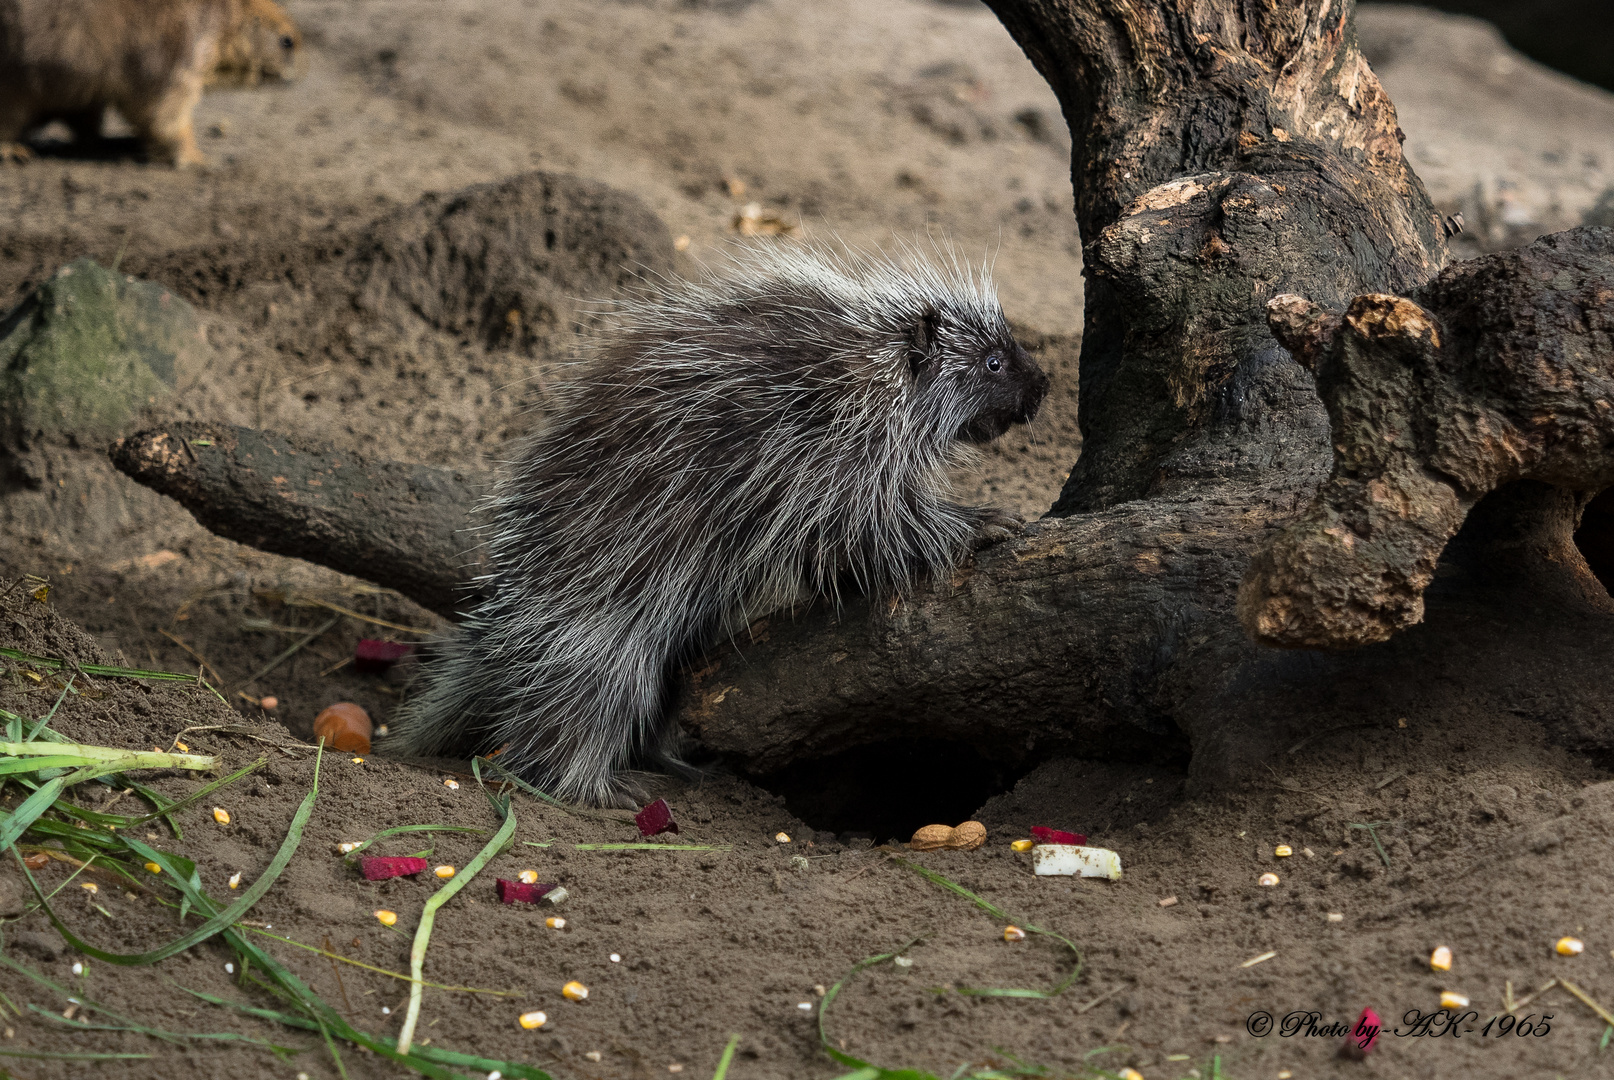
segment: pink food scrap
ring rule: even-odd
[[[665,799],[657,799],[636,814],[635,819],[642,836],[649,837],[665,832],[679,833],[679,827],[672,817],[671,811]]]
[[[1041,844],[1082,845],[1086,844],[1088,836],[1061,830],[1057,830],[1042,826],[1033,826],[1030,830],[1032,837]]]
[[[428,869],[427,859],[415,857],[365,857],[360,859],[360,869],[366,879],[373,881],[384,880],[401,876],[408,876],[420,873]]]
[[[355,668],[362,672],[384,672],[409,653],[413,647],[409,644],[390,642],[374,639],[360,639],[356,645],[354,654]]]
[[[504,904],[512,904],[517,902],[536,903],[546,894],[556,888],[555,884],[541,882],[530,884],[498,878],[495,883],[498,897]]]

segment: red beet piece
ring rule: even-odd
[[[1083,845],[1088,841],[1086,835],[1048,828],[1043,826],[1035,826],[1030,829],[1033,838],[1040,844]]]
[[[678,833],[679,827],[672,817],[671,811],[665,799],[659,799],[645,807],[634,816],[642,836],[648,837],[667,831]]]
[[[362,672],[383,672],[409,653],[413,647],[409,644],[390,642],[374,639],[360,639],[357,644],[354,656],[356,669]]]
[[[1371,1007],[1366,1007],[1347,1035],[1345,1049],[1347,1056],[1359,1059],[1373,1050],[1383,1026],[1380,1017]]]
[[[540,883],[529,884],[497,878],[495,885],[499,899],[507,905],[517,902],[536,903],[546,894],[557,887],[552,883]]]
[[[370,881],[384,880],[400,876],[408,876],[424,872],[428,867],[427,859],[415,857],[365,857],[360,859],[360,867],[364,877]]]

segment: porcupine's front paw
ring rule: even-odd
[[[1025,520],[1017,511],[999,507],[971,508],[975,519],[975,529],[970,541],[971,550],[978,551],[1013,538],[1024,530]]]

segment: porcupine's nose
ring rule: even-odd
[[[1019,409],[1013,419],[1014,423],[1029,423],[1037,414],[1050,386],[1050,381],[1045,373],[1030,360],[1029,356],[1024,356],[1034,377],[1022,396]]]

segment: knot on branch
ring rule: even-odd
[[[1525,248],[1454,265],[1409,297],[1361,294],[1339,315],[1292,294],[1268,303],[1268,323],[1277,339],[1313,374],[1331,421],[1334,469],[1306,511],[1255,556],[1241,584],[1237,609],[1245,630],[1263,645],[1344,648],[1381,641],[1423,618],[1423,594],[1445,545],[1481,497],[1505,483],[1527,478],[1575,491],[1594,492],[1614,484],[1614,229],[1573,229]]]

